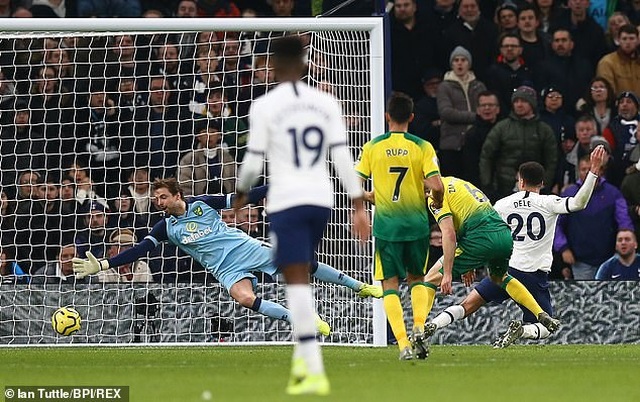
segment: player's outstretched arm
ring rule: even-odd
[[[605,149],[602,145],[598,145],[590,154],[590,163],[591,165],[590,170],[583,184],[574,197],[570,197],[567,201],[567,212],[573,212],[583,210],[587,205],[598,182],[598,177],[601,172],[606,160],[607,155]]]
[[[110,268],[128,264],[133,262],[144,256],[155,248],[156,244],[152,240],[145,238],[142,242],[129,249],[128,249],[109,259],[102,259],[98,260],[89,250],[86,254],[88,259],[74,258],[72,261],[74,273],[77,278],[83,278],[86,276],[95,274],[102,270],[106,270]]]
[[[153,227],[149,235],[138,244],[124,251],[109,259],[98,260],[91,252],[86,252],[88,259],[86,260],[79,258],[74,258],[72,261],[74,273],[77,278],[82,278],[88,275],[95,274],[101,270],[105,270],[111,267],[116,267],[134,262],[154,249],[160,242],[168,240],[166,229],[166,225],[164,220],[160,220]]]

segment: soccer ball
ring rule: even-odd
[[[54,331],[61,335],[66,336],[72,335],[81,329],[81,316],[73,307],[61,307],[53,313],[51,320]]]

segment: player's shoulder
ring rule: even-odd
[[[551,210],[555,210],[555,206],[559,204],[566,204],[569,197],[563,197],[553,194],[536,194],[532,197],[531,197],[536,206],[543,209]]]
[[[384,142],[384,141],[388,141],[391,136],[391,132],[386,132],[386,133],[379,135],[372,139],[367,142],[364,147],[367,148],[372,148]]]

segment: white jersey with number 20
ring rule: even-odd
[[[510,227],[514,244],[514,248],[509,264],[512,268],[526,272],[534,272],[538,270],[550,272],[552,263],[552,248],[558,215],[569,213],[569,202],[570,198],[553,195],[541,195],[534,192],[520,191],[497,201],[494,206],[496,210]]]
[[[308,205],[332,207],[334,194],[327,166],[327,152],[331,152],[346,189],[353,198],[361,195],[361,185],[353,169],[353,162],[349,162],[348,151],[346,147],[346,131],[340,106],[332,96],[298,81],[282,83],[254,102],[250,111],[250,134],[247,153],[252,158],[268,156],[269,182],[269,193],[267,199],[267,210],[272,213],[297,206]]]

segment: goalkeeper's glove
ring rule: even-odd
[[[72,259],[74,275],[78,278],[83,278],[89,275],[95,274],[101,270],[109,269],[109,262],[105,259],[99,260],[89,251],[85,252],[89,260],[85,260],[80,258],[74,258]]]

